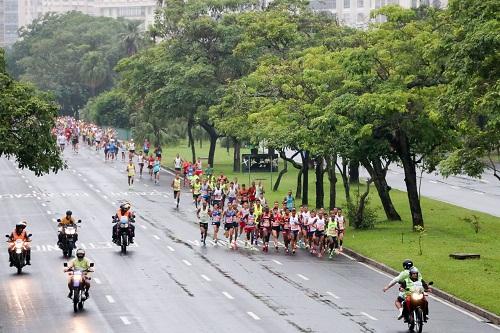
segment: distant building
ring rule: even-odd
[[[350,26],[357,27],[365,27],[369,23],[370,17],[370,12],[383,6],[391,4],[399,5],[404,8],[415,8],[422,5],[428,5],[442,8],[443,7],[447,6],[448,0],[310,0],[310,5],[312,9],[319,11],[327,11],[333,14],[337,18],[340,23]]]
[[[94,16],[101,16],[117,18],[120,17],[142,21],[145,29],[154,22],[154,14],[157,4],[156,0],[0,0],[0,46],[4,47],[12,44],[18,39],[17,31],[20,27],[28,25],[35,19],[49,12],[62,13],[72,11],[79,11],[86,14]]]
[[[17,32],[19,23],[18,18],[18,0],[0,0],[0,46],[3,47],[13,44],[17,39]]]

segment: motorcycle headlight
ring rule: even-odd
[[[123,228],[128,228],[129,224],[128,226],[128,223],[123,224],[119,225]]]
[[[411,296],[413,300],[422,300],[424,296],[423,294],[419,293],[413,293]]]

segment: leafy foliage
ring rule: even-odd
[[[63,165],[55,139],[51,132],[54,125],[58,109],[56,104],[48,94],[36,90],[33,86],[15,81],[5,71],[4,53],[0,48],[0,156],[5,155],[9,157],[16,157],[19,167],[28,169],[39,175],[52,171],[56,172],[61,169]]]

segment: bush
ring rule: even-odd
[[[373,229],[377,220],[377,215],[375,209],[369,205],[369,201],[368,197],[363,198],[363,196],[360,196],[358,191],[354,200],[350,200],[347,204],[348,211],[347,214],[349,220],[353,227],[357,229]]]

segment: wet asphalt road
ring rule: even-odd
[[[255,249],[232,250],[209,241],[206,247],[200,246],[198,228],[189,193],[183,193],[180,210],[175,209],[170,188],[171,175],[163,172],[158,187],[146,177],[137,182],[133,190],[128,191],[124,162],[104,163],[102,154],[85,147],[75,156],[69,149],[64,153],[70,167],[56,175],[36,177],[30,172],[17,169],[14,162],[0,158],[0,177],[1,229],[8,234],[17,220],[27,218],[33,238],[32,266],[26,267],[22,275],[16,275],[14,269],[9,268],[6,246],[0,250],[0,332],[235,332],[406,332],[405,324],[395,319],[396,313],[393,303],[396,293],[395,289],[384,294],[381,290],[390,277],[342,255],[331,260],[314,258],[302,250],[292,257],[282,252],[265,254]],[[74,315],[70,299],[66,298],[67,290],[61,251],[56,248],[57,219],[68,209],[72,209],[75,217],[84,220],[79,231],[80,246],[87,249],[87,255],[95,264],[90,297],[83,312]],[[498,327],[489,325],[481,318],[431,298],[431,320],[424,328],[424,332],[498,332]],[[123,200],[129,200],[137,214],[136,243],[126,255],[121,255],[118,247],[111,243],[111,216]]]

